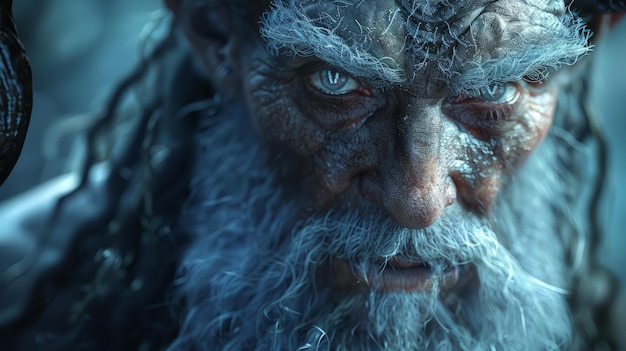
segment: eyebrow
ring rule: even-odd
[[[274,2],[272,9],[264,14],[261,21],[260,34],[265,40],[269,51],[275,55],[283,55],[297,57],[315,57],[345,71],[353,76],[365,79],[374,86],[387,86],[401,83],[406,81],[404,72],[392,58],[377,58],[360,47],[348,44],[345,40],[336,34],[331,29],[315,25],[315,20],[307,16],[292,2],[288,5],[281,3]]]
[[[558,70],[562,65],[572,65],[589,52],[592,48],[587,44],[591,34],[580,19],[570,14],[566,14],[563,18],[560,26],[554,26],[544,31],[541,39],[534,38],[531,42],[524,43],[518,50],[507,52],[502,58],[492,59],[481,63],[475,62],[465,62],[466,68],[461,72],[450,72],[450,80],[456,91],[464,91],[488,86],[494,83],[511,82],[522,80],[535,81],[540,81],[546,78],[549,72]]]
[[[451,92],[455,94],[483,88],[495,83],[512,82],[522,80],[539,81],[545,79],[549,71],[558,69],[563,65],[572,65],[589,52],[590,48],[587,44],[590,34],[580,19],[567,12],[558,25],[545,31],[541,39],[534,39],[501,57],[480,62],[470,60],[462,62],[455,61],[454,46],[449,57],[428,57],[409,41],[405,50],[414,52],[414,57],[424,56],[421,62],[432,62],[437,65]],[[406,72],[391,58],[378,58],[357,45],[351,45],[326,26],[315,24],[320,21],[307,16],[293,1],[285,2],[274,1],[271,9],[264,14],[260,24],[260,34],[265,39],[268,49],[272,54],[297,57],[315,57],[352,75],[360,78],[377,87],[383,87],[397,85],[407,82]]]

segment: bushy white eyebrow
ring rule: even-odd
[[[266,40],[268,50],[275,55],[288,55],[304,57],[314,56],[357,77],[366,78],[376,85],[388,85],[397,84],[405,81],[403,70],[398,67],[392,59],[385,60],[376,57],[359,47],[349,44],[332,30],[318,23],[320,19],[309,18],[302,8],[308,1],[301,1],[297,4],[295,0],[290,0],[286,3],[281,1],[274,1],[270,11],[266,12],[262,18],[260,32],[262,36]]]
[[[550,70],[557,70],[563,65],[572,65],[589,52],[591,48],[587,45],[590,33],[584,26],[581,19],[577,18],[570,14],[566,14],[560,26],[555,25],[547,30],[542,40],[528,42],[519,50],[512,51],[500,58],[480,62],[464,62],[466,69],[460,72],[452,71],[448,73],[451,84],[457,92],[479,88],[500,82],[512,82],[522,80],[539,81],[545,78]]]
[[[415,27],[413,15],[410,11],[405,11],[407,35],[405,50],[411,55],[414,66],[427,62],[431,65],[437,65],[450,90],[456,93],[473,90],[499,82],[512,82],[527,78],[539,80],[543,79],[549,67],[557,69],[562,65],[571,65],[590,50],[587,44],[589,34],[581,20],[567,13],[559,19],[554,18],[541,34],[541,40],[534,37],[526,42],[520,47],[499,58],[479,61],[458,58],[456,51],[458,45],[477,45],[473,43],[467,43],[453,35],[440,52],[432,52],[424,48],[429,41],[439,40],[439,37]],[[341,20],[331,16],[315,18],[308,17],[305,7],[315,5],[312,0],[274,0],[270,9],[264,15],[261,21],[260,33],[266,41],[268,50],[275,55],[288,55],[304,57],[314,56],[353,75],[367,80],[375,86],[387,86],[405,83],[412,78],[405,75],[407,67],[399,67],[397,63],[390,58],[379,58],[368,52],[365,47],[349,43],[335,32]],[[413,1],[403,0],[401,4],[423,5],[448,0],[427,0]],[[337,2],[337,6],[345,6],[347,2],[354,2],[353,7],[363,2],[346,0],[341,1],[329,0],[329,3]],[[441,33],[441,38],[450,34],[450,27],[447,33]],[[413,71],[418,71],[420,67],[412,67]]]

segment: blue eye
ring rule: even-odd
[[[510,104],[514,103],[517,99],[519,95],[517,88],[513,84],[509,83],[493,83],[493,84],[480,88],[480,89],[468,92],[468,96],[480,99],[486,102],[494,104]]]
[[[340,71],[332,69],[323,69],[310,75],[310,82],[314,87],[323,92],[330,95],[344,95],[359,89],[359,83],[349,75]]]

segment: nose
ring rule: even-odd
[[[425,228],[435,223],[447,206],[453,203],[456,197],[456,188],[449,174],[446,164],[445,146],[442,142],[443,129],[441,112],[438,104],[428,105],[408,108],[405,115],[397,122],[395,138],[389,152],[391,157],[387,157],[381,166],[382,204],[387,211],[398,224],[404,227],[415,229]]]

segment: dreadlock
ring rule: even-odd
[[[79,286],[89,291],[73,307],[69,320],[78,335],[91,334],[94,340],[104,335],[117,335],[103,340],[112,349],[133,349],[161,347],[169,342],[175,332],[175,326],[166,303],[166,294],[174,277],[177,260],[177,251],[183,241],[169,235],[177,209],[184,197],[188,181],[185,174],[186,139],[182,137],[192,123],[175,115],[187,90],[181,89],[180,95],[173,95],[170,88],[179,75],[190,75],[187,54],[179,48],[175,25],[163,17],[155,21],[155,28],[145,40],[145,53],[137,66],[116,88],[104,108],[102,115],[85,131],[86,151],[79,174],[78,186],[58,199],[48,222],[38,239],[38,249],[25,262],[24,268],[42,254],[46,243],[58,236],[71,238],[71,253],[62,258],[61,267],[74,265],[82,260],[93,261],[65,283],[59,283],[71,290]],[[108,299],[116,300],[116,311],[125,315],[122,322],[110,311],[106,312],[99,307]],[[68,336],[49,343],[51,349],[65,349],[72,338]],[[76,205],[86,201],[91,206],[88,210],[76,212]],[[94,185],[94,174],[105,172],[102,184]],[[210,89],[202,88],[198,93],[210,95]],[[151,335],[151,338],[133,338],[133,335]],[[86,320],[84,315],[91,315],[94,319]],[[138,294],[127,294],[135,288]],[[146,308],[151,303],[159,307]],[[176,68],[171,72],[165,69]]]

